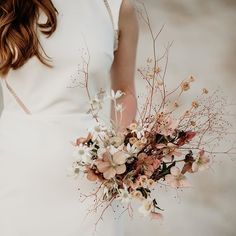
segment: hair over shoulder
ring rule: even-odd
[[[57,25],[57,15],[58,13],[51,0],[0,0],[0,75],[3,76],[7,74],[10,69],[17,69],[24,65],[27,61],[27,60],[33,56],[36,56],[41,62],[47,66],[52,67],[48,62],[49,57],[47,56],[39,42],[36,27],[39,27],[40,31],[47,37],[50,37],[56,29]],[[38,22],[41,9],[45,14],[47,18],[46,22],[42,23]]]

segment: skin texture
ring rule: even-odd
[[[115,91],[120,90],[126,93],[121,98],[117,99],[117,103],[122,103],[124,108],[121,121],[119,124],[118,130],[122,132],[127,126],[135,120],[137,109],[137,101],[135,87],[135,83],[134,76],[135,78],[136,60],[137,48],[139,32],[139,27],[138,23],[137,14],[133,0],[123,0],[120,10],[119,21],[119,27],[120,33],[118,49],[115,53],[113,62],[111,70],[111,88]],[[111,107],[111,119],[115,121],[114,105],[112,102]],[[120,116],[118,112],[118,120],[120,120]]]

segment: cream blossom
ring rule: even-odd
[[[202,149],[198,154],[195,161],[193,162],[192,167],[192,171],[195,172],[204,170],[209,168],[209,165],[210,159],[205,153]]]
[[[82,170],[83,173],[86,169],[86,167],[84,166],[79,165],[77,162],[73,162],[71,167],[69,168],[67,168],[67,176],[69,176],[77,178]]]
[[[183,175],[178,167],[174,166],[170,168],[170,174],[168,174],[165,176],[165,180],[170,186],[174,188],[183,187],[189,187],[191,186],[186,177],[186,176]]]
[[[96,160],[95,164],[96,164],[98,171],[102,173],[104,178],[106,179],[110,179],[115,177],[116,174],[123,174],[126,170],[126,165],[125,165],[127,158],[127,154],[124,152],[120,150],[112,154],[108,151],[106,151],[103,155],[103,159]]]
[[[175,130],[178,126],[179,125],[179,121],[169,116],[167,116],[164,118],[159,120],[159,123],[157,127],[158,130],[157,131],[161,134],[165,136],[168,136],[173,134]]]
[[[166,144],[157,144],[156,147],[160,149],[162,149],[163,155],[163,161],[165,162],[169,162],[171,161],[173,156],[179,157],[182,156],[182,152],[178,150],[178,146],[172,143],[168,143]]]
[[[123,112],[124,110],[124,108],[122,104],[120,103],[119,103],[115,106],[115,110],[119,112]]]
[[[182,91],[186,91],[190,89],[190,82],[186,81],[181,84]]]
[[[122,144],[124,140],[124,138],[120,136],[114,136],[110,138],[110,144],[115,146],[117,148],[122,145]]]
[[[144,137],[145,131],[148,129],[140,125],[136,124],[136,126],[133,125],[132,130],[131,128],[131,133],[135,133],[134,132],[136,133],[138,139],[140,139],[143,135]]]
[[[119,98],[123,95],[125,95],[125,93],[123,91],[119,90],[118,90],[115,92],[112,88],[110,96],[112,100],[115,100]]]
[[[99,137],[101,138],[107,135],[106,134],[106,133],[108,129],[109,128],[102,124],[98,124],[100,125],[96,125],[88,128],[87,130],[92,133],[92,141],[96,141]]]
[[[142,201],[142,205],[138,208],[138,211],[144,216],[149,216],[154,209],[153,200],[150,198],[148,198]]]
[[[129,142],[126,147],[128,155],[131,156],[133,156],[137,154],[140,150],[140,149],[136,147],[138,146],[133,145],[131,146]]]
[[[100,99],[96,97],[90,100],[90,105],[91,105],[93,110],[97,111],[97,112],[102,109],[103,105],[103,100]]]
[[[87,146],[82,144],[81,142],[75,149],[73,153],[73,156],[77,162],[81,162],[85,164],[90,164],[92,161],[92,152],[91,148]]]
[[[132,196],[129,192],[126,185],[124,185],[124,189],[120,189],[118,190],[119,192],[117,199],[120,200],[121,200],[122,203],[128,203],[132,200]]]

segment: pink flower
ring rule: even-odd
[[[172,161],[172,157],[175,156],[180,157],[182,156],[182,152],[178,150],[178,146],[172,143],[167,143],[169,144],[158,144],[155,146],[159,149],[162,149],[163,155],[163,159],[165,162],[169,162]]]
[[[210,160],[208,156],[205,154],[204,150],[201,150],[198,154],[195,161],[193,162],[192,167],[193,172],[201,171],[209,168],[209,164]]]
[[[153,212],[153,210],[150,214],[150,218],[156,220],[162,221],[163,219],[163,215],[161,213]]]
[[[184,136],[180,138],[177,143],[178,146],[182,146],[190,141],[196,136],[196,132],[188,131],[183,135]]]
[[[99,176],[97,175],[96,174],[93,170],[88,167],[87,168],[86,172],[87,174],[87,179],[91,181],[95,181],[99,179]]]
[[[96,162],[95,163],[99,172],[103,173],[103,177],[106,179],[110,179],[115,177],[116,174],[123,174],[126,170],[126,164],[125,166],[126,159],[127,157],[123,151],[118,151],[112,155],[111,154],[109,151],[107,151],[103,153],[103,158],[100,160],[96,160]]]
[[[175,166],[172,166],[170,170],[170,174],[168,174],[165,176],[165,180],[169,185],[170,183],[170,186],[174,188],[183,187],[189,187],[191,186],[189,182],[188,182],[186,178],[181,172],[179,168]]]
[[[165,136],[169,136],[170,134],[170,136],[174,133],[176,128],[178,127],[179,123],[179,121],[173,119],[172,117],[168,116],[163,116],[165,117],[157,122],[159,122],[157,126],[157,132]]]
[[[138,160],[136,164],[136,171],[138,172],[142,172],[149,177],[153,174],[153,173],[160,165],[161,161],[154,156],[149,156],[145,153],[140,153],[138,156]]]

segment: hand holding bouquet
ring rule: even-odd
[[[195,78],[191,76],[184,80],[173,89],[169,91],[165,80],[169,46],[161,57],[157,59],[156,47],[153,48],[153,57],[147,59],[147,65],[138,70],[142,80],[146,83],[147,93],[143,103],[138,101],[138,113],[139,117],[121,132],[117,121],[111,121],[111,125],[104,125],[99,118],[99,112],[102,107],[105,98],[111,99],[114,103],[116,116],[122,118],[122,113],[126,108],[116,101],[124,95],[124,91],[110,91],[109,94],[101,93],[94,98],[90,100],[91,109],[89,111],[97,121],[97,126],[93,127],[86,137],[78,137],[73,144],[75,149],[74,153],[73,172],[76,175],[83,173],[89,181],[99,183],[98,189],[90,196],[96,198],[94,210],[103,205],[102,215],[115,199],[127,206],[126,210],[132,215],[132,201],[136,200],[140,202],[138,211],[145,216],[149,216],[153,219],[162,219],[162,208],[158,205],[157,197],[153,194],[156,187],[162,185],[177,189],[191,186],[187,176],[209,168],[215,153],[230,154],[232,149],[222,152],[213,152],[215,148],[227,132],[229,124],[224,118],[225,100],[215,92],[210,94],[206,88],[202,89],[201,93],[196,99],[192,99],[185,109],[181,109],[180,98],[185,93],[190,90]],[[143,19],[149,26],[153,41],[151,45],[155,45],[160,32],[155,37],[149,24],[148,14]],[[163,70],[160,63],[166,58]]]

